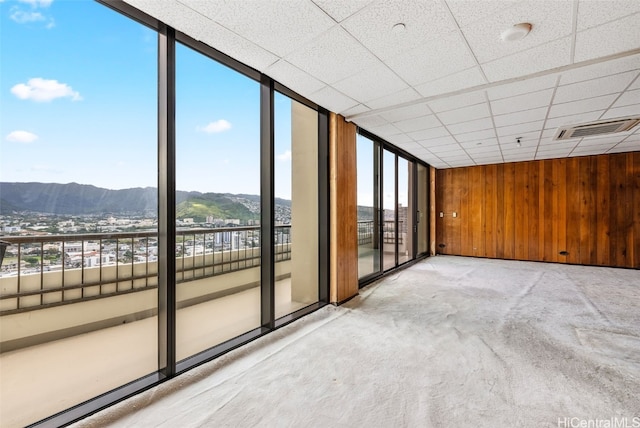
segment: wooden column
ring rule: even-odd
[[[357,208],[356,129],[354,124],[346,122],[342,116],[331,113],[330,118],[329,144],[330,208],[330,299],[331,303],[339,304],[358,294],[358,258],[357,235]]]
[[[436,255],[436,223],[437,219],[436,214],[436,169],[433,167],[429,167],[429,184],[430,206],[430,220],[429,243],[430,255]]]

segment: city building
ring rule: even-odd
[[[35,167],[14,167],[3,157],[1,182],[29,182],[23,174],[67,174],[63,165],[41,166],[34,161],[65,163],[90,184],[126,191],[157,186],[157,193],[120,195],[131,212],[157,212],[143,221],[146,231],[114,231],[113,226],[139,222],[110,210],[99,233],[76,234],[78,225],[100,203],[114,207],[105,190],[82,187],[65,203],[83,214],[57,224],[71,235],[6,236],[9,272],[0,278],[1,426],[64,426],[77,422],[118,424],[119,416],[138,426],[160,423],[140,403],[185,426],[215,425],[228,403],[240,416],[227,424],[270,425],[301,426],[571,426],[594,419],[638,423],[640,255],[640,1],[276,0],[227,2],[191,0],[99,0],[95,2],[2,2],[2,79],[11,85],[2,96],[6,146],[17,154],[28,145]],[[179,380],[214,378],[232,359],[246,357],[242,350],[256,352],[241,363],[245,371],[217,381],[192,398],[199,405],[188,409]],[[78,134],[73,159],[61,158],[45,144]],[[40,68],[53,61],[67,64],[83,77],[72,83],[50,69],[39,78]],[[56,115],[47,135],[26,120],[31,113]],[[67,254],[48,254],[59,269],[45,271],[45,245]],[[88,144],[84,126],[102,124]],[[44,206],[56,206],[57,193],[48,192]],[[269,360],[285,371],[268,376]],[[44,47],[20,36],[31,30]],[[495,346],[484,333],[503,333]],[[238,411],[235,397],[249,397]],[[15,200],[31,205],[33,198],[17,196]],[[194,206],[180,213],[189,196]],[[223,215],[204,206],[215,202]],[[84,144],[101,147],[93,154]],[[219,202],[228,193],[238,198]],[[4,233],[21,229],[6,225]]]

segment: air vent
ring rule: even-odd
[[[633,116],[635,117],[630,117],[608,120],[568,126],[559,128],[554,137],[554,140],[563,140],[586,137],[595,136],[608,135],[616,133],[628,131],[640,123],[640,116]]]

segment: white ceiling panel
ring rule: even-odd
[[[402,121],[394,122],[395,126],[402,131],[407,133],[417,131],[424,130],[432,128],[440,127],[441,125],[440,121],[433,115],[429,115],[410,119]]]
[[[536,108],[508,114],[498,115],[494,116],[494,120],[496,127],[501,127],[536,121],[544,120],[548,111],[548,107],[544,107]]]
[[[409,88],[407,84],[401,79],[384,64],[379,65],[365,69],[360,72],[335,83],[334,87],[352,98],[366,104],[367,102],[383,96],[390,95]]]
[[[578,5],[578,11],[577,30],[580,31],[622,18],[635,13],[640,12],[640,3],[636,0],[596,0],[581,0]]]
[[[467,48],[461,36],[456,32],[444,34],[441,38],[428,42],[412,50],[403,53],[385,61],[393,70],[409,84],[416,85],[432,81],[439,78],[468,69],[476,65],[475,60]],[[412,67],[406,67],[409,63]]]
[[[312,93],[324,88],[325,84],[307,73],[292,65],[284,60],[280,60],[265,69],[265,73],[276,80],[282,82],[286,81],[289,88],[297,92]]]
[[[323,107],[344,115],[347,119],[439,168],[591,153],[640,150],[640,141],[625,142],[629,133],[607,136],[605,140],[584,140],[552,141],[559,126],[640,114],[640,0],[299,0],[124,0],[162,21],[267,75]],[[534,29],[521,41],[507,43],[500,41],[500,33],[517,22],[530,22]],[[405,32],[394,32],[394,24],[405,23]],[[522,137],[521,147],[516,146],[515,137]],[[428,149],[447,157],[446,162]],[[640,139],[640,127],[633,136]]]
[[[414,88],[409,88],[392,94],[378,98],[374,100],[366,102],[366,105],[373,109],[378,109],[387,107],[391,106],[395,106],[403,103],[408,102],[414,101],[420,99],[420,96]]]
[[[542,45],[570,35],[572,31],[571,25],[573,8],[571,2],[554,0],[548,1],[538,0],[534,1],[528,0],[519,1],[515,7],[511,7],[501,10],[485,19],[463,27],[462,30],[478,60],[482,64]],[[525,38],[516,43],[503,42],[499,36],[502,32],[515,24],[524,22],[532,23],[532,30]]]
[[[584,98],[586,93],[590,97],[594,97],[602,95],[617,93],[623,91],[638,74],[634,71],[628,72],[581,82],[558,87],[554,97],[554,103],[561,103],[579,100]]]
[[[344,30],[337,26],[285,57],[290,63],[312,75],[323,82],[331,84],[369,68],[379,66],[379,61],[367,50]]]
[[[430,82],[415,86],[416,90],[424,97],[456,91],[462,89],[487,83],[486,80],[479,67],[473,67]]]
[[[638,48],[638,40],[640,40],[640,14],[636,14],[596,27],[583,31],[579,31],[576,36],[575,61],[581,61],[626,51]]]
[[[551,89],[539,91],[530,93],[509,98],[499,99],[501,100],[491,101],[491,106],[493,114],[496,115],[507,114],[520,111],[530,110],[536,108],[548,106],[551,100],[554,90]]]
[[[455,135],[484,130],[493,128],[493,121],[489,118],[484,118],[460,123],[446,126],[451,133]]]
[[[342,23],[343,27],[379,58],[386,61],[397,55],[423,46],[429,42],[455,30],[455,28],[449,19],[447,10],[440,2],[426,1],[405,1],[400,8],[398,1],[377,1],[350,17]],[[394,31],[393,26],[398,23],[405,24],[405,30],[401,32]]]
[[[260,0],[243,0],[242,2],[222,1],[181,0],[195,10],[212,19],[237,34],[275,54],[282,57],[315,38],[335,25],[335,21],[310,1],[298,2],[291,0],[283,0],[275,2],[267,2]]]
[[[489,105],[485,102],[485,103],[476,104],[471,106],[439,113],[437,113],[438,118],[446,125],[449,125],[479,119],[490,117]]]
[[[598,97],[583,99],[583,100],[553,105],[550,110],[549,117],[569,116],[570,115],[596,111],[608,108],[616,99],[618,95],[607,95]]]
[[[565,37],[525,51],[520,51],[509,56],[498,59],[481,65],[489,81],[493,82],[530,74],[563,66],[570,63],[572,41],[571,37]]]
[[[614,108],[627,106],[636,104],[640,104],[640,89],[635,89],[637,90],[628,91],[620,96],[616,101],[612,107]]]
[[[337,22],[340,22],[357,12],[366,6],[374,2],[376,0],[350,0],[347,2],[341,2],[333,0],[314,0],[312,1],[323,10]]]

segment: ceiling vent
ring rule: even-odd
[[[593,122],[576,125],[572,125],[559,128],[554,137],[554,140],[565,140],[586,137],[608,135],[616,133],[628,131],[640,123],[640,116],[630,117]]]

